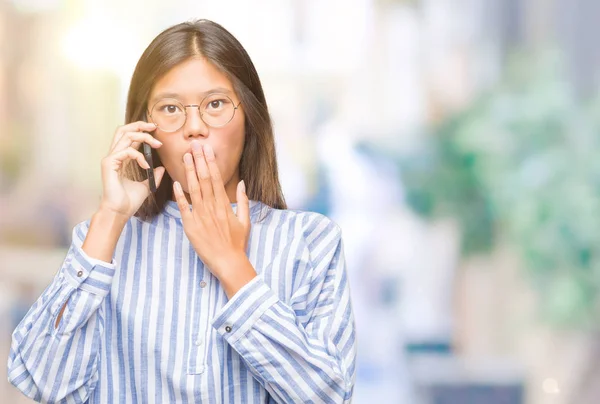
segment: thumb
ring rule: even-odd
[[[249,200],[246,193],[245,184],[243,180],[238,183],[236,194],[237,200],[237,211],[236,215],[238,219],[242,224],[248,232],[250,228],[250,225]]]
[[[159,187],[162,180],[164,176],[165,172],[165,167],[161,166],[154,168],[154,173],[156,185],[157,189]]]

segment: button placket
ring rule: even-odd
[[[206,366],[206,358],[208,353],[207,334],[210,324],[208,324],[208,309],[210,306],[210,287],[210,275],[206,272],[208,271],[200,260],[198,258],[198,272],[203,276],[199,276],[200,282],[197,284],[199,288],[196,293],[200,294],[200,302],[198,314],[198,328],[194,331],[192,342],[196,360],[194,369],[191,369],[193,373],[198,374],[204,373]]]

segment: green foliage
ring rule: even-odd
[[[416,211],[426,216],[456,216],[463,226],[463,254],[490,251],[498,235],[509,240],[521,255],[535,286],[541,293],[545,318],[558,325],[573,326],[591,326],[599,323],[600,261],[600,157],[600,100],[585,105],[577,100],[560,71],[556,58],[521,58],[509,68],[505,80],[491,92],[483,96],[469,109],[445,122],[431,134],[423,152],[402,161],[402,170],[409,203]]]

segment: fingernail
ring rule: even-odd
[[[192,150],[196,152],[200,152],[202,150],[201,146],[199,142],[194,141],[191,145],[192,146]]]
[[[244,180],[243,179],[240,183],[240,188],[243,193],[246,194],[246,189]]]
[[[210,145],[206,144],[204,146],[204,151],[207,157],[213,158],[214,157],[214,153],[212,147]]]
[[[156,144],[161,145],[162,147],[163,143],[157,139],[155,139]]]
[[[179,182],[177,181],[175,181],[175,185],[176,191],[177,192],[180,194],[182,194],[183,193],[182,188]]]
[[[191,164],[193,161],[192,157],[189,153],[185,153],[187,154],[184,154],[184,162],[188,164]]]

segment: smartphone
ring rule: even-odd
[[[144,142],[143,145],[143,149],[145,158],[150,168],[146,170],[149,182],[150,190],[153,194],[157,191],[155,179],[154,174],[154,167],[152,157],[152,151],[151,146]]]

